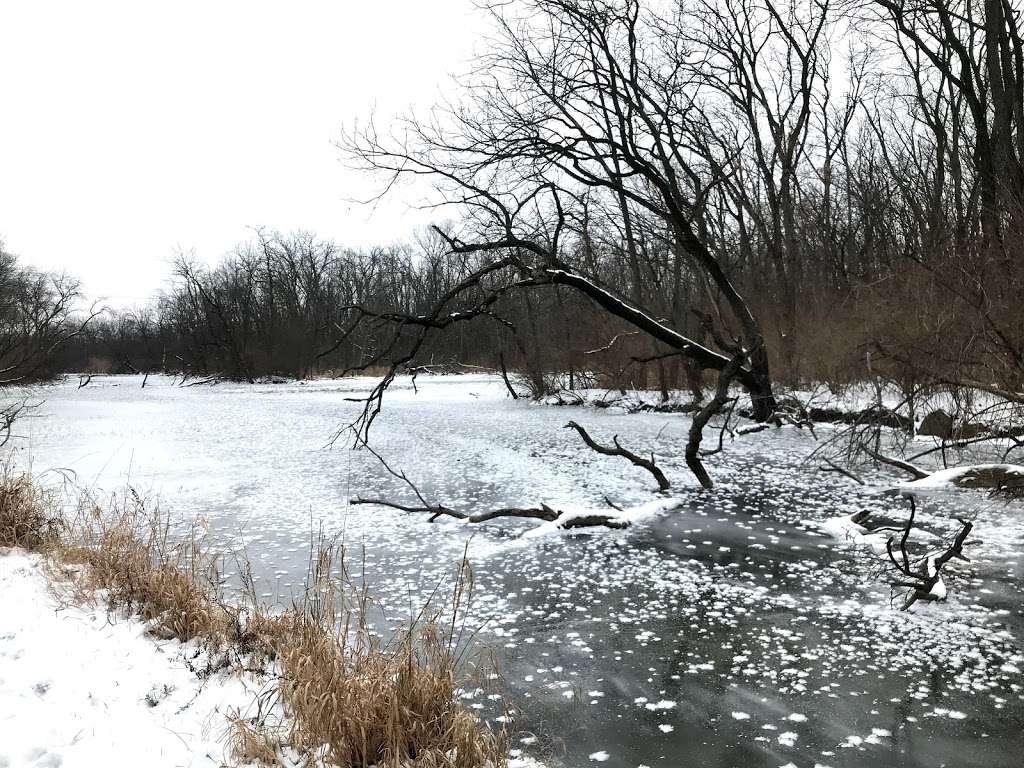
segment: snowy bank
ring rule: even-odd
[[[0,768],[78,766],[167,766],[195,768],[238,765],[231,755],[232,716],[247,713],[266,688],[265,681],[239,671],[209,673],[208,657],[196,642],[154,640],[151,624],[134,617],[108,612],[106,608],[65,603],[53,591],[42,556],[18,549],[0,548],[0,589],[5,597],[0,615],[0,734]],[[508,768],[543,768],[542,764],[513,749]],[[287,748],[288,754],[301,764],[301,756]]]
[[[17,549],[0,551],[0,588],[4,596],[0,620],[0,730],[5,736],[0,743],[0,766],[163,766],[220,766],[228,762],[224,740],[229,712],[249,706],[255,692],[241,677],[224,675],[201,680],[186,666],[186,659],[198,653],[194,646],[173,641],[154,642],[141,620],[110,615],[105,609],[64,605],[52,594],[38,556]]]

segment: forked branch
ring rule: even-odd
[[[940,582],[942,569],[951,559],[970,560],[963,553],[963,547],[967,544],[966,540],[973,528],[973,523],[968,520],[960,519],[961,527],[951,544],[944,550],[928,554],[923,558],[913,562],[906,548],[915,522],[916,512],[916,502],[914,497],[910,496],[910,513],[906,523],[900,533],[898,541],[896,536],[891,536],[886,543],[887,556],[891,565],[900,576],[898,580],[892,582],[892,587],[909,589],[900,610],[908,610],[917,600],[930,601],[942,599],[943,593],[935,589]]]
[[[617,435],[613,436],[614,448],[596,443],[583,427],[574,421],[570,421],[564,427],[576,430],[586,445],[597,453],[608,456],[615,456],[625,458],[635,465],[642,468],[651,473],[657,482],[661,491],[665,491],[671,488],[671,484],[654,460],[653,453],[650,460],[636,454],[621,446]]]

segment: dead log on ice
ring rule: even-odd
[[[476,513],[468,513],[439,504],[422,503],[417,505],[406,505],[384,499],[357,497],[349,502],[353,505],[377,505],[411,513],[422,513],[430,515],[428,522],[434,522],[441,517],[450,517],[469,523],[481,523],[500,518],[521,518],[534,519],[544,522],[555,522],[564,516],[565,520],[559,527],[566,529],[572,529],[586,527],[604,527],[616,529],[622,529],[629,526],[629,522],[614,515],[606,514],[568,515],[545,504],[534,507],[521,508],[517,507],[499,508]]]
[[[441,517],[449,517],[469,523],[481,523],[500,518],[520,518],[533,519],[548,523],[554,523],[562,519],[559,528],[570,529],[589,527],[602,527],[621,529],[628,527],[630,522],[616,514],[604,514],[600,513],[578,514],[559,511],[543,503],[536,507],[506,507],[475,513],[469,513],[438,503],[430,503],[403,471],[393,469],[382,456],[364,441],[360,441],[361,445],[373,455],[389,474],[403,482],[414,493],[418,504],[403,504],[385,499],[356,497],[348,502],[353,505],[378,505],[410,513],[429,514],[429,522],[434,522]]]

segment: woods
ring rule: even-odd
[[[373,122],[351,127],[341,145],[345,157],[379,175],[386,187],[423,175],[437,183],[440,225],[414,244],[355,251],[308,234],[259,233],[211,270],[180,258],[170,288],[156,305],[101,322],[65,364],[81,367],[95,356],[116,367],[175,370],[243,378],[277,373],[298,376],[363,366],[453,361],[497,367],[499,354],[536,379],[596,370],[623,386],[696,387],[697,369],[720,373],[736,354],[743,359],[734,376],[751,395],[756,418],[767,418],[775,408],[773,382],[846,384],[879,375],[912,387],[973,385],[1003,394],[1018,390],[1024,366],[1024,341],[1018,318],[1022,222],[1020,40],[1017,11],[1004,1],[972,5],[864,3],[856,7],[747,0],[660,5],[563,1],[490,6],[496,43],[463,81],[460,100],[380,130]],[[551,346],[545,337],[566,328],[564,342]]]
[[[350,125],[338,146],[344,159],[379,180],[385,196],[414,181],[429,180],[439,222],[411,244],[356,250],[306,234],[261,230],[210,269],[195,257],[178,256],[168,291],[152,307],[105,317],[66,351],[64,368],[170,372],[235,379],[371,371],[383,377],[367,401],[360,430],[364,438],[396,373],[456,364],[516,372],[534,398],[584,386],[690,391],[697,415],[686,455],[703,486],[712,484],[700,461],[701,431],[739,385],[750,399],[739,411],[759,421],[808,418],[789,399],[781,410],[777,391],[827,385],[834,393],[859,384],[895,388],[905,398],[892,418],[913,424],[938,393],[964,405],[951,419],[959,425],[983,423],[988,434],[1014,434],[1024,381],[1022,245],[1022,53],[1018,11],[1004,0],[982,4],[864,2],[720,0],[668,4],[622,1],[533,0],[485,5],[495,37],[459,82],[459,98],[379,127],[376,120]],[[875,459],[880,449],[858,439],[859,453]]]
[[[352,428],[363,445],[396,375],[458,364],[501,371],[511,397],[519,397],[510,369],[534,399],[576,388],[638,389],[689,390],[693,416],[683,453],[702,488],[714,486],[702,459],[721,450],[734,411],[763,424],[810,424],[817,414],[787,392],[825,385],[833,394],[869,384],[878,401],[863,412],[817,415],[850,424],[816,451],[831,467],[871,461],[923,476],[910,460],[885,454],[881,430],[895,427],[905,441],[936,397],[953,403],[941,454],[986,440],[1010,441],[1000,460],[1022,447],[1019,409],[1024,381],[1024,325],[1020,324],[1024,104],[1019,13],[1008,1],[971,4],[745,0],[649,3],[636,0],[484,2],[494,37],[459,82],[459,97],[380,126],[376,119],[350,125],[338,145],[344,160],[379,180],[384,197],[419,179],[430,181],[438,222],[411,244],[354,251],[310,234],[261,231],[212,268],[180,255],[170,288],[152,308],[107,319],[73,349],[74,365],[235,379],[369,372],[381,375]],[[703,430],[723,412],[718,449],[702,450]],[[604,454],[625,450],[599,446],[578,426],[588,448]],[[895,409],[883,403],[883,389],[901,394]],[[422,512],[435,509],[416,491]],[[747,396],[738,409],[734,386]]]
[[[686,463],[704,488],[713,486],[701,449],[704,427],[728,408],[722,436],[733,412],[764,424],[814,422],[815,411],[787,393],[825,386],[834,394],[866,384],[877,391],[877,403],[859,414],[825,414],[851,426],[818,451],[829,461],[882,463],[920,473],[909,461],[884,455],[880,429],[892,427],[910,437],[932,402],[951,403],[941,454],[989,439],[1008,440],[1002,462],[1021,447],[1020,409],[1024,384],[1024,283],[1020,268],[1024,214],[1022,50],[1018,10],[1007,0],[972,4],[747,0],[647,3],[640,0],[529,0],[483,4],[494,38],[458,82],[458,97],[379,127],[376,119],[350,125],[337,146],[344,160],[379,181],[383,197],[413,182],[429,181],[438,222],[410,243],[357,250],[302,232],[286,234],[261,229],[211,268],[194,255],[178,255],[168,288],[157,302],[138,311],[108,314],[63,348],[62,369],[98,372],[171,372],[196,381],[372,372],[380,376],[354,429],[364,444],[395,375],[458,365],[501,371],[510,395],[541,397],[578,388],[658,390],[667,403],[673,390],[688,390],[694,415],[685,448]],[[899,392],[897,407],[883,405],[882,390]]]
[[[8,252],[0,240],[0,391],[48,380],[60,371],[58,357],[65,347],[86,329],[97,313],[83,310],[79,305],[78,284],[70,278],[42,273],[20,263],[16,256]],[[13,425],[30,404],[22,397],[7,398],[0,402],[0,447],[10,440]]]

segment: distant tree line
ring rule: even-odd
[[[78,282],[65,276],[45,273],[25,265],[0,242],[0,388],[33,383],[50,379],[59,371],[58,352],[84,330],[92,316],[79,305],[80,294]]]
[[[12,426],[28,405],[23,393],[23,386],[52,379],[60,370],[60,354],[66,345],[81,334],[95,315],[79,305],[80,296],[77,282],[67,277],[44,273],[20,263],[17,257],[8,251],[0,240],[0,447],[9,441]]]

